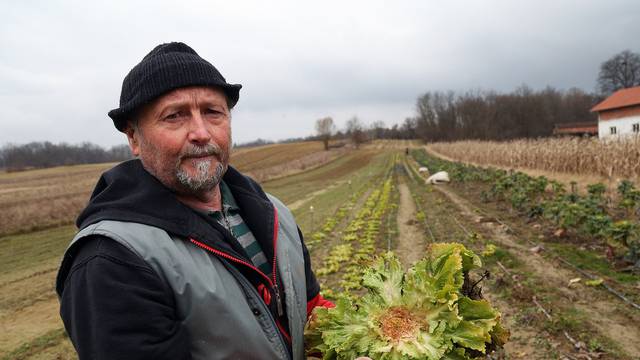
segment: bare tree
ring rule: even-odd
[[[598,78],[598,87],[601,94],[607,96],[620,89],[632,87],[640,85],[640,54],[632,52],[629,50],[624,50],[601,64],[600,71]]]
[[[506,140],[520,138],[533,138],[551,135],[555,124],[574,122],[597,122],[596,115],[588,110],[602,98],[578,89],[563,91],[548,87],[540,91],[535,91],[524,84],[512,92],[500,94],[494,91],[485,91],[475,90],[456,95],[449,92],[428,92],[417,99],[416,108],[415,125],[406,122],[400,126],[394,136],[404,138],[414,130],[424,141],[449,141],[465,139]]]
[[[369,133],[370,133],[372,138],[377,139],[381,139],[385,136],[384,135],[386,128],[386,126],[384,122],[380,120],[376,121],[370,125]]]
[[[324,144],[324,149],[327,150],[329,149],[329,141],[331,138],[331,136],[335,130],[335,126],[332,117],[326,117],[316,120],[315,126],[316,131]]]
[[[31,143],[20,145],[9,144],[0,148],[0,157],[2,160],[2,166],[9,171],[16,171],[33,168],[43,168],[62,165],[85,164],[127,160],[133,158],[128,145],[118,145],[106,150],[97,145],[86,142],[78,145],[72,145],[64,143],[56,144],[49,142],[31,142]]]
[[[350,137],[357,149],[361,143],[363,143],[366,139],[366,135],[364,130],[364,126],[358,118],[357,116],[354,116],[348,120],[346,124],[346,132]]]

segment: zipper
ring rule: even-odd
[[[259,269],[252,264],[243,260],[216,249],[205,244],[190,237],[190,242],[201,248],[213,253],[226,259],[246,266],[254,270],[260,274],[269,284],[273,289],[274,284],[268,276],[267,276]]]
[[[258,301],[259,305],[268,317],[279,331],[276,331],[283,347],[283,353],[287,359],[291,360],[291,353],[286,349],[291,343],[290,335],[285,331],[280,322],[281,321],[275,319],[268,306],[262,301]],[[232,276],[238,280],[243,291],[248,291],[252,293],[254,297],[261,298],[260,295],[252,284],[233,266],[224,260],[229,258],[224,258],[221,262],[232,274]]]
[[[277,282],[277,275],[276,277],[277,267],[276,261],[277,253],[277,244],[279,227],[278,214],[276,207],[273,207],[274,213],[274,223],[273,246],[273,259],[272,268],[273,284],[275,296],[277,304],[277,308],[278,316],[280,317],[284,314],[282,302]]]
[[[192,238],[189,238],[190,242],[199,247],[223,258],[246,266],[259,273],[273,288],[276,301],[278,317],[281,317],[284,313],[281,298],[277,284],[272,282],[270,278],[252,264],[232,256],[226,253],[211,247],[203,243]],[[289,334],[285,330],[278,319],[273,319],[277,327],[288,342],[291,343],[291,339]],[[275,248],[274,250],[274,259],[275,257]],[[261,298],[263,296],[257,296]],[[274,279],[275,281],[275,274]]]
[[[278,317],[284,316],[284,312],[282,300],[277,282],[277,277],[276,273],[277,269],[276,255],[277,251],[277,245],[279,226],[278,215],[277,210],[274,205],[273,209],[274,211],[274,222],[273,245],[272,277],[272,280],[258,268],[250,263],[209,246],[192,238],[189,239],[192,243],[199,247],[204,249],[224,258],[248,267],[260,274],[266,280],[273,290],[275,296],[277,312]]]

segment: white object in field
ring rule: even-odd
[[[446,182],[450,182],[449,176],[447,172],[443,171],[441,171],[434,174],[427,179],[427,182],[432,184],[436,184]]]
[[[429,171],[427,167],[420,167],[418,170],[419,173],[428,173]]]

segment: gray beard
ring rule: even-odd
[[[214,171],[213,175],[210,175],[210,171],[211,163],[207,161],[200,161],[196,167],[197,173],[193,176],[191,176],[186,172],[177,166],[176,169],[176,177],[179,183],[187,190],[193,193],[199,193],[211,191],[219,184],[225,172],[225,168],[222,163],[218,163]]]
[[[153,155],[159,151],[155,144],[148,142],[142,137],[142,146],[147,157],[140,156],[146,170],[155,177],[167,187],[175,192],[196,195],[208,192],[214,189],[220,182],[227,169],[227,165],[229,157],[228,153],[215,144],[210,144],[199,146],[191,144],[182,152],[177,160],[173,169],[170,168],[166,169],[156,163],[163,160]],[[202,156],[203,155],[216,156],[220,162],[215,165],[215,169],[211,169],[212,166],[211,162],[205,161],[195,162],[196,175],[191,175],[182,169],[180,165],[183,160],[190,161],[197,161],[188,157]]]

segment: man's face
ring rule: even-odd
[[[140,112],[137,125],[126,131],[133,154],[139,156],[145,168],[166,186],[180,194],[196,196],[207,193],[216,187],[227,169],[231,142],[230,114],[224,93],[216,89],[205,87],[189,87],[175,90],[162,96],[143,108]]]

